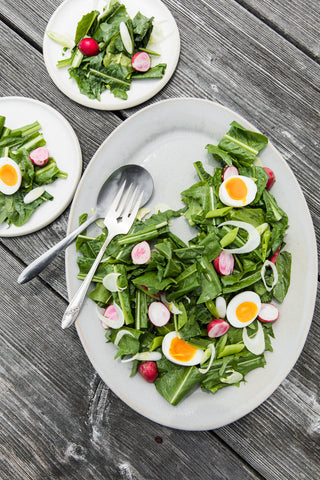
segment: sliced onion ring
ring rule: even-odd
[[[274,263],[268,260],[266,260],[263,265],[261,271],[261,277],[263,281],[265,287],[268,292],[270,292],[278,282],[278,272],[276,267]],[[273,282],[271,287],[269,287],[266,283],[265,276],[265,272],[267,267],[269,267],[272,269],[273,273]]]
[[[161,359],[162,358],[162,354],[159,352],[152,352],[146,351],[148,352],[141,352],[134,355],[128,358],[124,359],[121,360],[122,363],[127,363],[131,361],[137,360],[144,361],[157,361]]]
[[[110,292],[118,292],[123,290],[127,287],[120,288],[118,285],[118,277],[122,274],[113,272],[108,274],[104,277],[102,282],[104,287]]]
[[[231,249],[226,248],[222,249],[228,252],[234,254],[248,253],[254,250],[259,246],[260,242],[260,235],[256,228],[252,225],[246,222],[238,221],[234,221],[230,220],[219,224],[219,228],[226,225],[229,225],[241,228],[247,231],[248,235],[247,241],[242,247],[236,248],[229,248]]]
[[[118,331],[114,341],[114,345],[118,346],[120,341],[124,335],[129,335],[133,337],[134,337],[133,333],[125,329]]]
[[[215,357],[216,351],[215,347],[211,342],[208,346],[208,348],[211,352],[210,359],[208,366],[205,368],[199,368],[199,372],[203,374],[207,373],[211,367],[212,364]],[[205,355],[206,351],[204,354]]]
[[[259,355],[263,353],[265,349],[265,340],[263,328],[260,322],[258,322],[258,329],[255,335],[255,336],[250,338],[247,332],[247,328],[245,326],[243,329],[243,334],[242,336],[245,347],[252,353],[256,355]]]

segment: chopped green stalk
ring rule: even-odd
[[[139,48],[139,51],[143,51],[149,54],[150,55],[156,56],[160,56],[162,55],[154,51],[147,48]]]
[[[31,151],[36,148],[42,146],[44,146],[46,143],[42,134],[38,133],[39,134],[32,135],[24,142],[19,146],[18,151],[22,149],[24,149],[30,152]]]
[[[157,225],[153,225],[149,226],[142,230],[141,230],[135,234],[127,235],[122,236],[118,241],[119,245],[123,245],[141,242],[142,241],[147,241],[157,237],[159,233],[158,230],[168,225],[168,222],[163,222]]]
[[[110,81],[116,82],[127,86],[130,86],[130,82],[125,81],[120,79],[116,77],[111,76],[99,71],[92,68],[90,68],[90,73],[91,73],[100,77],[106,80],[106,84],[107,83]]]
[[[18,136],[25,137],[34,133],[40,130],[41,128],[40,122],[36,121],[32,123],[20,128],[12,130],[10,133],[10,136]]]
[[[147,328],[148,321],[147,310],[147,296],[142,290],[138,289],[136,290],[135,307],[135,328],[139,330],[143,328]]]
[[[234,241],[237,236],[239,229],[239,227],[237,227],[228,232],[220,241],[220,244],[222,248],[224,248],[229,245]]]
[[[4,116],[0,116],[0,138],[1,138],[4,127],[5,122],[5,118]]]
[[[8,136],[10,134],[11,130],[12,129],[7,128],[9,127],[4,126],[1,133],[0,139],[1,139]]]
[[[57,68],[63,68],[71,65],[73,56],[62,60],[59,60],[57,63]]]
[[[77,48],[72,58],[71,64],[72,68],[78,68],[80,65],[83,59],[83,55],[78,48]]]

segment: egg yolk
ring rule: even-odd
[[[258,309],[257,305],[253,302],[251,302],[247,301],[247,302],[240,303],[236,309],[236,313],[237,319],[241,322],[246,322],[252,320],[258,313]]]
[[[171,342],[169,350],[169,353],[172,357],[173,358],[182,362],[186,362],[192,359],[198,349],[185,342],[186,341],[175,336]]]
[[[8,186],[15,186],[18,180],[18,176],[17,172],[14,167],[8,164],[4,164],[0,169],[0,178],[3,183]]]
[[[228,194],[233,200],[241,200],[245,201],[247,196],[248,191],[247,186],[244,181],[236,176],[235,177],[231,177],[226,183],[225,187]]]

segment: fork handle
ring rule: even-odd
[[[108,234],[108,235],[86,277],[83,281],[69,305],[66,310],[62,319],[61,326],[64,330],[69,327],[73,324],[77,317],[79,313],[86,295],[88,289],[92,279],[102,258],[105,251],[108,245],[114,236],[113,234]]]

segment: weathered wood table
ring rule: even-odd
[[[24,237],[0,238],[1,339],[0,438],[0,476],[2,480],[88,479],[118,480],[189,479],[316,480],[320,479],[320,412],[319,389],[320,367],[320,311],[317,303],[309,335],[301,356],[291,372],[269,399],[251,413],[234,423],[213,431],[192,432],[175,430],[158,425],[137,414],[116,397],[100,379],[87,359],[74,328],[62,332],[60,322],[67,303],[63,253],[40,276],[22,287],[17,284],[17,277],[25,266],[65,235],[69,209],[45,229]],[[320,59],[320,5],[318,0],[185,0],[163,0],[177,21],[181,37],[181,55],[175,74],[167,85],[149,104],[163,99],[183,96],[210,99],[229,107],[245,117],[265,133],[290,165],[302,188],[312,215],[317,238],[320,234],[319,211]],[[136,109],[112,112],[90,110],[71,101],[56,88],[46,71],[42,55],[42,39],[48,19],[61,2],[57,0],[23,0],[0,0],[1,97],[15,95],[35,98],[54,107],[68,119],[78,136],[82,148],[84,169],[101,142]]]

